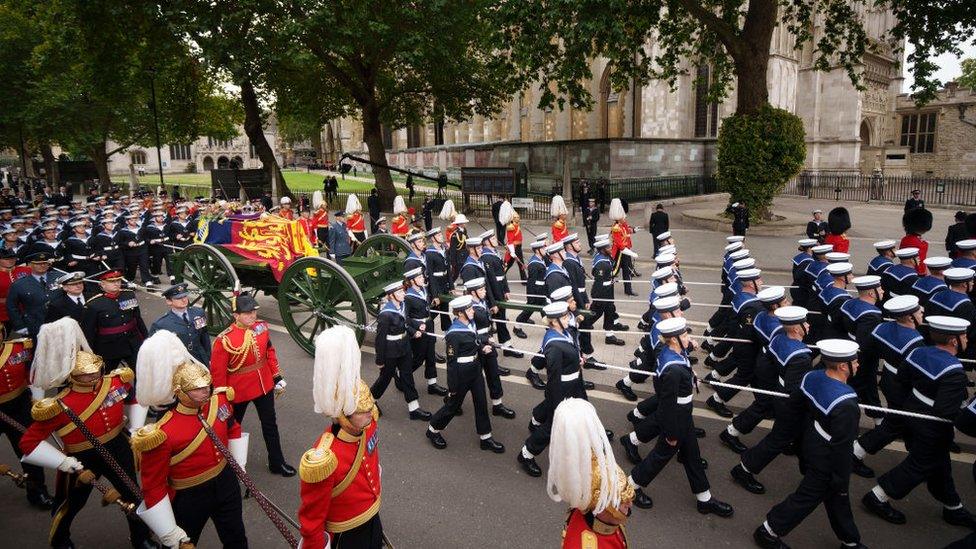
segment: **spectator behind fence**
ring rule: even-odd
[[[653,237],[654,254],[656,257],[660,244],[657,238],[659,235],[669,230],[669,216],[664,210],[663,204],[658,203],[655,208],[655,211],[651,214],[648,225],[648,229]]]
[[[945,247],[948,253],[949,257],[955,259],[958,255],[958,250],[955,244],[957,242],[969,238],[965,223],[966,217],[966,213],[962,211],[957,211],[954,216],[955,223],[948,227],[945,240]]]

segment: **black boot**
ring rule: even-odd
[[[489,437],[489,438],[480,440],[480,446],[481,450],[491,451],[492,452],[498,454],[504,453],[505,449],[504,445],[494,440],[493,438]]]
[[[520,327],[515,327],[513,330],[513,334],[517,337],[522,339],[526,339],[527,335],[524,330]]]
[[[737,454],[741,454],[748,449],[740,440],[737,436],[734,436],[726,430],[722,430],[719,436],[721,443]]]
[[[622,346],[626,344],[623,340],[614,335],[612,336],[607,336],[605,339],[605,343],[609,345]]]
[[[766,529],[764,525],[760,525],[753,533],[753,538],[757,545],[764,549],[790,549],[779,537],[773,535]]]
[[[444,387],[436,383],[432,384],[428,384],[427,389],[428,394],[440,396],[445,396],[448,394],[448,390]]]
[[[734,414],[725,404],[717,401],[713,395],[708,398],[705,402],[706,406],[718,415],[724,418],[732,418]]]
[[[447,444],[445,440],[440,433],[434,433],[429,428],[426,432],[426,436],[430,441],[433,446],[437,449],[442,449],[446,448]]]
[[[753,474],[745,470],[741,464],[737,464],[730,472],[731,476],[736,484],[738,484],[751,493],[756,494],[761,494],[765,493],[765,488],[763,484],[757,480],[755,478]]]
[[[639,464],[642,460],[642,458],[637,447],[630,439],[629,435],[621,436],[620,443],[624,449],[627,457],[634,465]]]
[[[950,525],[961,526],[976,530],[976,519],[964,506],[956,509],[948,509],[944,507],[942,512],[943,520]]]
[[[296,469],[290,465],[283,462],[276,466],[268,466],[271,473],[285,477],[291,477],[296,475],[297,473]]]
[[[516,415],[515,411],[509,408],[503,404],[492,405],[492,415],[496,416],[500,416],[507,419],[514,419]]]
[[[653,500],[647,494],[643,492],[642,488],[639,487],[635,488],[635,493],[633,501],[633,504],[639,508],[644,509],[651,509],[653,506]]]
[[[873,491],[869,491],[862,499],[862,503],[868,511],[875,515],[892,524],[900,525],[906,523],[906,516],[900,511],[891,506],[890,502],[883,502],[875,495]]]
[[[525,375],[531,386],[536,389],[540,390],[544,390],[546,385],[538,374],[531,370],[527,370]]]
[[[542,471],[538,464],[534,458],[525,458],[520,451],[517,456],[517,461],[528,475],[534,477],[539,477],[542,475]]]
[[[628,401],[637,401],[638,397],[631,387],[624,383],[623,378],[614,385]]]
[[[713,497],[705,502],[697,502],[697,509],[700,514],[714,514],[723,518],[729,518],[734,514],[734,510],[732,506]]]
[[[618,331],[627,331],[629,330],[629,326],[619,323],[615,323],[613,327],[613,330]]]
[[[26,492],[27,501],[32,506],[41,510],[51,510],[53,507],[54,501],[52,497],[48,492],[46,487],[42,484],[38,484],[31,481],[27,481]]]

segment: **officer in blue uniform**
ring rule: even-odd
[[[41,325],[45,322],[47,308],[53,293],[58,287],[56,275],[49,270],[55,258],[53,252],[35,252],[25,258],[31,269],[31,273],[20,278],[12,283],[8,294],[6,304],[12,332],[36,338]]]
[[[942,516],[946,523],[976,529],[976,519],[962,504],[953,481],[949,449],[954,437],[953,421],[968,398],[967,391],[967,378],[962,365],[956,357],[967,346],[969,321],[946,316],[930,316],[926,318],[933,345],[916,348],[905,359],[903,376],[908,379],[912,389],[905,399],[903,408],[908,411],[944,418],[948,423],[910,417],[905,418],[908,453],[901,463],[880,477],[876,486],[862,498],[862,502],[870,512],[893,524],[905,524],[906,516],[890,504],[889,499],[902,499],[921,483],[925,483],[931,495],[943,505]]]
[[[798,240],[798,253],[793,257],[791,262],[792,278],[792,287],[790,291],[792,303],[796,305],[805,307],[809,298],[808,290],[802,285],[803,279],[803,273],[808,263],[813,260],[811,248],[818,245],[818,240],[811,238],[807,238]]]
[[[892,265],[895,258],[894,251],[897,245],[896,240],[882,240],[873,244],[878,255],[871,259],[868,265],[866,274],[879,276]]]
[[[929,275],[920,276],[912,285],[912,293],[918,297],[922,306],[926,305],[931,296],[947,288],[943,278],[943,272],[951,266],[952,259],[946,257],[935,256],[924,259]]]
[[[851,470],[850,451],[857,434],[860,415],[856,393],[847,384],[847,380],[856,372],[858,345],[850,340],[830,339],[817,342],[825,368],[809,372],[801,379],[800,390],[808,416],[802,438],[801,467],[803,477],[797,489],[782,502],[771,509],[766,517],[766,521],[754,531],[754,540],[762,547],[772,549],[782,547],[780,537],[788,534],[822,503],[826,512],[832,529],[844,547],[861,548],[860,535],[852,514],[849,495],[849,481]]]
[[[189,306],[189,296],[187,283],[172,286],[162,293],[170,310],[151,324],[149,331],[150,335],[162,330],[170,331],[178,337],[192,356],[204,365],[210,365],[211,343],[206,316],[202,309]]]

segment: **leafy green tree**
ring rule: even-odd
[[[976,90],[976,58],[968,58],[963,60],[961,64],[962,74],[958,80],[958,83],[962,86],[971,90]]]

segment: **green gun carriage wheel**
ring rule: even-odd
[[[373,273],[374,284],[378,280],[382,281],[381,286],[393,281],[397,275],[402,277],[402,265],[410,251],[410,246],[403,238],[393,235],[380,233],[369,236],[353,253],[352,257],[367,260],[372,260],[380,258],[386,258],[391,261],[381,263],[389,268]],[[375,287],[363,292],[369,313],[373,316],[377,315],[386,295]]]
[[[218,334],[234,320],[231,314],[231,298],[239,292],[241,287],[240,281],[231,263],[221,251],[211,244],[190,244],[175,257],[174,269],[182,279],[190,285],[191,295],[190,306],[201,307],[206,315],[208,333],[214,335]]]

